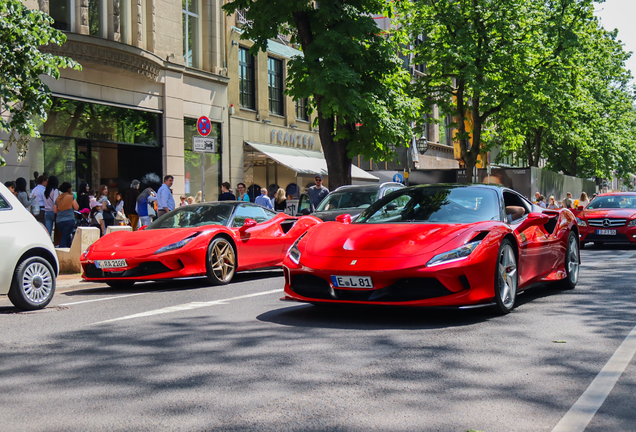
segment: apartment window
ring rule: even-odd
[[[271,113],[282,115],[284,114],[283,105],[283,76],[282,72],[283,64],[282,60],[269,57],[268,60],[268,79],[269,101],[269,109]]]
[[[89,34],[93,36],[105,38],[107,37],[107,28],[106,21],[107,13],[106,9],[107,5],[106,0],[88,0],[88,14]]]
[[[309,119],[308,110],[307,112],[308,99],[306,98],[303,98],[296,100],[295,105],[296,103],[296,118],[301,120],[308,121]]]
[[[254,57],[249,52],[247,48],[239,47],[239,82],[240,106],[251,109],[255,109],[255,78]]]
[[[64,31],[72,31],[71,26],[73,14],[74,2],[73,0],[50,0],[49,5],[49,13],[54,20],[53,27],[56,29]]]
[[[183,7],[182,11],[183,25],[183,42],[184,62],[185,66],[194,67],[198,66],[198,55],[197,51],[198,47],[199,18],[198,5],[198,0],[182,0]]]

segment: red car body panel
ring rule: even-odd
[[[205,275],[208,246],[213,239],[221,235],[231,239],[236,247],[237,266],[236,271],[241,271],[268,267],[281,266],[284,254],[294,241],[309,228],[323,222],[312,216],[305,216],[298,218],[280,213],[273,218],[249,228],[230,228],[218,225],[211,225],[189,228],[149,229],[133,232],[114,232],[103,237],[92,245],[87,254],[83,254],[81,258],[84,279],[90,281],[141,281],[179,278]],[[127,266],[120,268],[95,270],[95,261],[125,259]],[[197,236],[183,247],[176,250],[155,254],[160,248],[180,241],[197,233]],[[294,225],[285,233],[281,223],[290,223],[296,221]]]
[[[535,206],[533,211],[545,214],[548,222],[539,226],[522,222],[515,225],[497,221],[489,221],[466,224],[400,223],[374,224],[356,223],[348,225],[335,222],[327,222],[311,228],[296,246],[301,253],[298,265],[287,255],[282,263],[285,273],[285,296],[281,299],[316,303],[344,303],[413,306],[460,306],[490,304],[495,297],[494,286],[499,249],[504,238],[509,238],[517,249],[518,257],[519,291],[541,281],[553,281],[566,278],[565,255],[570,232],[577,229],[575,218],[569,210],[543,210]],[[465,259],[430,267],[426,264],[435,256],[466,244],[481,233],[487,233],[477,248]],[[424,291],[428,288],[444,295],[429,298],[400,299],[398,294],[388,301],[381,298],[400,292],[401,287],[406,287],[415,278],[420,278],[416,288]],[[335,287],[330,276],[371,276],[373,289]]]
[[[581,243],[591,242],[604,243],[627,243],[636,244],[636,226],[628,226],[630,222],[636,219],[636,209],[630,208],[607,208],[595,209],[589,208],[593,201],[583,210],[577,216],[581,221],[585,222],[586,226],[579,226]],[[626,196],[636,198],[636,193],[625,192],[600,194],[595,199],[604,197],[621,196]],[[609,229],[618,231],[616,235],[600,235],[596,233],[601,229]],[[601,221],[601,225],[592,226],[589,221]],[[618,220],[626,220],[620,225],[615,225],[611,222]],[[609,221],[605,227],[602,223],[605,220]]]

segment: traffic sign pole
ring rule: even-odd
[[[211,132],[211,123],[209,118],[205,116],[201,116],[197,121],[197,130],[200,135],[204,137],[208,136]],[[205,152],[202,152],[201,157],[202,173],[201,186],[202,200],[205,201],[205,156],[206,156]]]

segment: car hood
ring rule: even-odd
[[[636,209],[596,209],[592,210],[585,210],[578,214],[579,218],[591,219],[612,218],[617,218],[628,219],[636,214]]]
[[[180,241],[202,230],[195,228],[175,228],[173,229],[158,229],[144,230],[132,232],[116,232],[106,235],[92,245],[91,250],[91,254],[104,253],[106,252],[115,253],[117,257],[122,257],[127,253],[132,253],[136,256],[149,251],[153,252],[160,248]]]
[[[307,242],[306,251],[311,255],[327,257],[341,257],[345,258],[356,257],[388,257],[392,258],[409,257],[435,251],[458,236],[472,228],[474,224],[429,224],[425,223],[415,224],[345,224],[329,222],[320,225],[312,232]]]
[[[347,214],[351,215],[353,219],[353,217],[359,215],[366,209],[362,208],[360,209],[356,208],[351,209],[334,210],[326,211],[322,211],[313,213],[312,215],[326,222],[329,221],[335,221],[337,216]]]

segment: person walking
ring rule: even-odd
[[[175,202],[170,188],[172,187],[175,178],[171,175],[166,175],[164,178],[164,182],[161,186],[157,192],[157,217],[160,217],[169,212],[175,209]]]
[[[8,181],[4,183],[5,187],[10,190],[13,195],[14,193],[14,196],[17,196],[16,185],[14,181]]]
[[[20,177],[17,178],[15,183],[16,185],[16,195],[21,204],[27,209],[29,210],[35,202],[36,198],[28,193],[26,189],[27,183],[26,179]]]
[[[229,182],[223,182],[221,185],[221,192],[222,192],[218,199],[218,201],[236,201],[236,196],[232,193],[230,192],[230,188],[231,186]]]
[[[90,197],[89,192],[90,188],[87,182],[83,182],[79,185],[77,201],[79,206],[80,211],[84,209],[90,209]]]
[[[273,210],[272,201],[268,198],[267,193],[267,189],[262,187],[261,191],[261,195],[259,196],[255,199],[255,203],[264,207],[266,207]]]
[[[103,234],[106,234],[107,228],[114,225],[115,219],[113,213],[115,209],[108,199],[108,187],[105,185],[100,185],[98,192],[98,197],[97,202],[99,202],[101,206],[101,213],[103,220],[104,230]]]
[[[549,202],[547,208],[548,209],[559,209],[559,207],[555,200],[555,198],[554,196],[550,196],[549,198]]]
[[[278,211],[283,212],[286,210],[287,206],[287,201],[286,197],[285,190],[281,188],[279,188],[274,198],[273,206],[275,211]]]
[[[309,188],[308,194],[313,205],[314,209],[317,208],[320,203],[329,193],[329,189],[323,186],[323,176],[319,174],[315,176],[315,185]]]
[[[137,203],[137,199],[140,194],[139,190],[140,184],[139,180],[134,179],[131,184],[129,189],[126,193],[124,199],[124,211],[130,222],[133,231],[137,231],[139,224],[139,216],[136,211]]]
[[[571,209],[572,209],[573,205],[572,195],[571,192],[567,192],[566,197],[563,201],[564,207],[564,208]]]
[[[137,213],[139,217],[140,226],[149,226],[152,222],[151,216],[149,215],[148,208],[151,202],[158,200],[152,188],[147,188],[142,192],[140,193],[137,199]]]
[[[538,205],[543,208],[547,208],[547,206],[545,198],[543,195],[541,195],[539,201]]]
[[[237,198],[239,200],[237,201],[250,202],[250,200],[246,187],[244,183],[238,183],[237,186],[238,194],[239,194]]]
[[[194,198],[193,201],[195,203],[199,203],[203,202],[203,200],[202,191],[198,191],[198,192]]]
[[[582,192],[579,201],[579,206],[584,207],[588,205],[590,201],[589,202],[588,194],[587,196],[586,192]]]
[[[32,209],[32,213],[39,222],[45,225],[45,212],[44,193],[46,189],[48,182],[48,176],[43,174],[37,178],[37,185],[31,192],[32,196],[37,197],[31,208]]]
[[[67,248],[71,247],[71,240],[72,231],[75,225],[75,218],[74,211],[79,209],[79,206],[72,192],[71,183],[65,182],[60,185],[59,192],[54,208],[54,212],[56,215],[56,227],[61,231],[60,248]]]
[[[49,235],[52,235],[56,218],[56,213],[55,215],[54,209],[59,193],[58,189],[59,181],[57,177],[53,175],[49,177],[45,190],[44,195],[45,200],[44,204],[45,220],[45,225]]]

